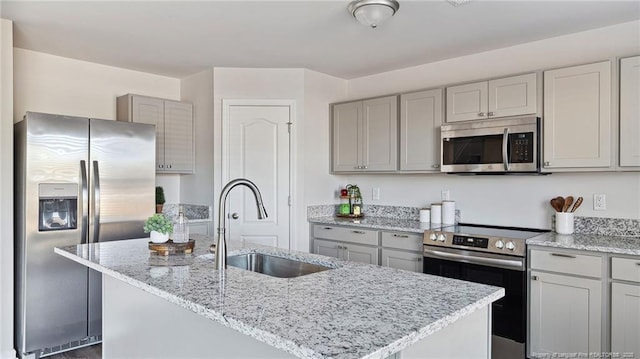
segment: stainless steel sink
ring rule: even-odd
[[[258,253],[250,253],[242,255],[230,256],[227,259],[227,265],[236,267],[242,269],[277,277],[284,278],[291,278],[332,269],[331,267],[324,266],[295,260]]]

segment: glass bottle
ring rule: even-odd
[[[178,215],[174,221],[173,234],[173,243],[185,243],[189,241],[189,232],[188,219],[184,215],[181,207],[178,214]]]

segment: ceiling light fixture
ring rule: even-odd
[[[361,24],[375,28],[381,23],[394,15],[399,10],[399,3],[395,0],[354,0],[349,4],[348,9],[349,11]]]

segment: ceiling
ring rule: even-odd
[[[282,1],[117,1],[14,1],[0,0],[0,16],[14,21],[14,46],[21,48],[103,64],[180,78],[213,67],[305,68],[347,79],[428,63],[547,38],[640,19],[640,1],[490,1],[478,0],[456,7],[443,0],[400,0],[400,9],[395,16],[374,30],[358,23],[347,11],[348,0]]]

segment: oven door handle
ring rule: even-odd
[[[505,171],[509,171],[510,164],[509,163],[508,148],[509,132],[509,128],[504,128],[503,137],[502,149],[502,153],[504,169]]]
[[[424,248],[424,255],[427,257],[439,258],[465,262],[473,264],[486,265],[494,267],[499,267],[512,269],[522,271],[524,270],[523,261],[483,257],[475,256],[469,256],[460,254],[450,253]]]

